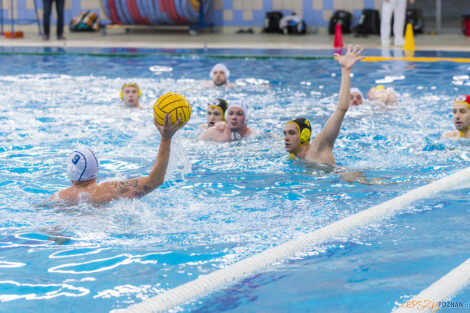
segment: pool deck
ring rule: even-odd
[[[255,30],[256,34],[214,33],[201,33],[197,35],[190,35],[187,29],[154,30],[150,31],[134,30],[127,32],[123,29],[108,29],[106,35],[99,33],[70,33],[66,31],[65,35],[67,39],[63,41],[57,41],[53,35],[50,41],[44,41],[39,37],[37,28],[29,26],[18,26],[18,30],[24,30],[24,38],[18,39],[12,39],[0,38],[0,45],[4,47],[72,47],[147,48],[182,49],[215,48],[274,49],[333,49],[333,36],[325,34],[290,35],[272,34],[261,34]],[[451,34],[429,35],[415,35],[415,45],[417,50],[463,51],[470,52],[470,37],[466,37],[461,34]],[[366,49],[381,49],[379,36],[373,35],[357,38],[350,34],[345,34],[343,38],[344,45],[351,44],[357,44]]]

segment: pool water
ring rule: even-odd
[[[446,62],[430,63],[396,61],[358,64],[352,70],[352,85],[366,93],[371,85],[393,86],[401,96],[398,104],[385,108],[367,104],[349,109],[333,152],[337,162],[346,171],[362,171],[368,178],[379,178],[388,184],[366,185],[340,180],[340,174],[299,161],[289,161],[283,148],[282,127],[287,120],[302,116],[311,120],[313,134],[318,133],[336,105],[340,79],[339,66],[330,58],[332,51],[290,52],[291,58],[276,58],[280,51],[215,50],[211,51],[81,50],[1,50],[0,79],[4,91],[0,94],[0,188],[0,312],[103,312],[126,307],[218,269],[387,200],[470,165],[470,144],[465,141],[440,140],[441,133],[452,129],[451,102],[457,95],[468,93],[470,64]],[[396,305],[415,295],[468,258],[470,226],[468,221],[470,184],[409,205],[397,214],[322,245],[231,286],[175,309],[186,312],[390,312]],[[194,106],[191,120],[173,141],[171,158],[165,184],[142,199],[115,201],[105,207],[95,208],[85,204],[63,209],[48,206],[46,201],[53,193],[70,185],[64,160],[75,145],[90,145],[100,161],[99,181],[122,180],[148,173],[158,152],[159,135],[152,121],[152,104],[158,96],[169,91],[181,92]],[[248,125],[256,130],[255,135],[240,142],[217,144],[198,141],[205,119],[205,109],[210,98],[243,99],[249,104]],[[210,67],[221,61],[229,67],[234,88],[205,88],[201,82],[209,79]],[[144,109],[131,109],[121,106],[119,91],[124,82],[136,82],[142,88]],[[469,287],[454,296],[456,301],[470,301]],[[310,54],[320,59],[308,60],[296,57]],[[247,58],[220,57],[229,53]],[[250,57],[269,55],[273,59]],[[379,51],[366,51],[371,56]]]

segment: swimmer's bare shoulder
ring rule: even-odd
[[[457,131],[446,131],[448,132],[444,132],[441,136],[441,139],[458,139],[459,137],[459,132]]]
[[[332,148],[324,142],[318,141],[314,139],[311,144],[309,149],[306,154],[305,159],[307,161],[317,163],[324,163],[332,165],[336,164],[333,153]]]
[[[90,188],[84,188],[79,190],[76,188],[70,187],[55,193],[50,199],[50,201],[61,202],[70,205],[75,205],[82,201],[90,202],[94,205],[98,205],[102,203],[106,203],[121,198],[126,198],[130,199],[139,198],[154,190],[145,184],[145,177],[140,177],[123,181],[113,181],[107,182],[97,185],[90,185]]]
[[[207,140],[219,142],[223,142],[226,141],[228,128],[227,124],[224,122],[218,122],[217,124],[212,127],[208,128],[200,135],[199,139],[202,140]]]

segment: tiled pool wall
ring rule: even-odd
[[[214,12],[212,20],[216,26],[223,27],[260,27],[264,26],[265,20],[265,13],[269,11],[281,11],[285,14],[289,14],[293,11],[304,19],[306,23],[309,27],[327,27],[330,18],[335,10],[341,9],[351,12],[356,20],[363,8],[371,8],[380,9],[382,0],[214,0]],[[68,24],[71,19],[79,13],[83,11],[90,10],[100,14],[100,18],[107,19],[101,9],[100,0],[65,0],[65,23]],[[14,6],[15,18],[22,19],[29,19],[33,20],[35,18],[34,5],[34,0],[14,0]],[[10,13],[10,1],[3,1],[4,8],[3,12],[5,19]],[[43,0],[35,0],[39,9],[39,16],[42,16]],[[56,13],[54,4],[52,21],[50,23],[55,24]]]

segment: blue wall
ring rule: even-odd
[[[376,8],[376,0],[268,0],[213,0],[214,8],[212,19],[216,26],[243,27],[261,27],[265,24],[265,12],[276,10],[282,11],[285,15],[294,11],[304,19],[308,26],[315,27],[326,27],[333,12],[338,9],[344,9],[352,13],[356,21],[363,8]],[[68,24],[72,18],[82,11],[90,10],[100,14],[100,17],[105,18],[101,11],[100,0],[66,0],[65,19],[65,23]],[[28,23],[33,23],[31,20],[35,19],[35,14],[33,8],[33,0],[15,0],[16,8],[15,7],[16,18],[21,19],[29,19]],[[42,0],[36,0],[39,10],[39,15],[42,19]],[[3,12],[5,18],[10,15],[10,10],[4,9]],[[55,11],[51,19],[52,24],[55,24]],[[9,1],[3,1],[6,6]]]

